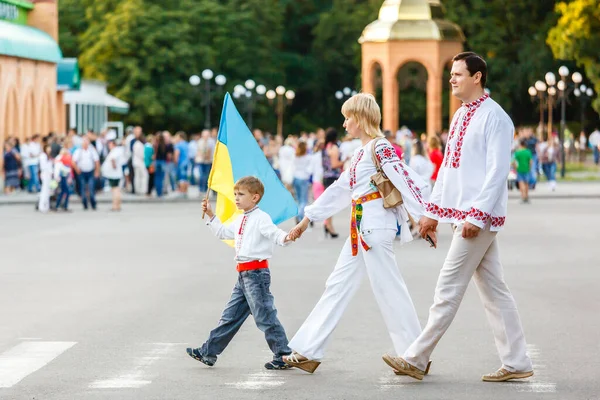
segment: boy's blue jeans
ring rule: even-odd
[[[288,340],[284,329],[277,317],[277,311],[274,305],[274,298],[270,291],[271,276],[268,268],[240,272],[230,299],[216,328],[212,330],[208,339],[201,347],[200,353],[207,361],[216,362],[218,356],[223,352],[250,314],[254,316],[257,327],[264,332],[266,341],[274,355],[274,360],[282,361],[282,356],[291,354],[291,350],[288,346]]]

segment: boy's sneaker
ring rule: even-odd
[[[186,350],[189,356],[203,363],[208,366],[213,366],[214,362],[207,360],[200,354],[199,349],[197,349],[187,348]]]
[[[283,370],[288,369],[291,367],[289,365],[282,361],[273,360],[265,364],[264,367],[269,370]]]

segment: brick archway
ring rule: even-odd
[[[428,133],[440,132],[442,128],[442,83],[444,68],[454,55],[463,51],[464,36],[460,27],[443,19],[443,8],[439,0],[385,0],[381,8],[378,19],[366,27],[359,41],[362,51],[362,78],[364,92],[374,93],[372,70],[373,63],[379,63],[382,68],[383,92],[383,128],[396,131],[400,125],[399,110],[397,72],[407,62],[416,62],[421,64],[426,68],[428,77],[426,83],[427,101],[426,124]],[[450,103],[450,115],[461,105],[453,99]]]

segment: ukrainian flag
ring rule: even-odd
[[[245,176],[255,176],[261,180],[265,188],[265,193],[259,204],[260,208],[270,215],[276,225],[298,215],[298,209],[296,203],[290,193],[284,186],[267,160],[255,139],[237,110],[228,92],[224,101],[217,142],[215,149],[213,163],[208,182],[209,188],[217,193],[216,216],[226,225],[243,212],[236,208],[233,188],[235,181]]]

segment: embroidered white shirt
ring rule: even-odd
[[[402,161],[398,157],[394,149],[388,140],[380,138],[375,147],[375,152],[384,173],[401,193],[404,201],[402,205],[392,209],[384,209],[382,198],[363,203],[363,213],[360,225],[362,234],[372,229],[397,229],[397,223],[401,224],[401,243],[412,241],[408,220],[407,211],[417,222],[424,213],[430,191],[430,185]],[[313,204],[305,208],[305,215],[312,221],[322,221],[351,205],[352,200],[378,190],[371,182],[371,177],[377,172],[371,156],[373,142],[371,141],[356,150],[351,160],[350,168],[344,171],[338,180],[331,185]]]
[[[512,138],[514,133],[514,126],[510,118],[500,106],[486,94],[472,103],[464,104],[454,115],[442,166],[439,172],[425,215],[442,223],[458,223],[466,221],[483,229],[489,222],[491,231],[500,231],[504,225],[507,211],[508,190],[506,182],[510,167]]]
[[[282,246],[286,246],[285,240],[287,233],[276,226],[269,215],[256,207],[241,215],[230,224],[226,226],[215,216],[207,222],[207,223],[217,238],[224,240],[234,240],[236,253],[234,260],[237,262],[246,262],[258,260],[265,260],[272,257],[273,249],[273,243]]]

